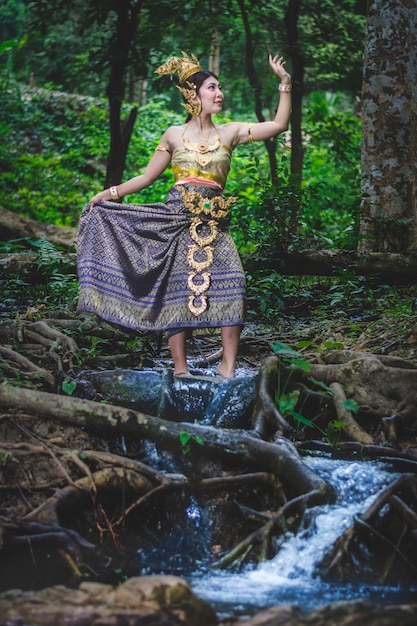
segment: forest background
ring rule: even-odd
[[[232,232],[242,257],[258,260],[263,269],[248,270],[249,317],[274,322],[293,306],[316,311],[328,304],[352,322],[357,313],[376,312],[376,306],[407,318],[414,314],[415,296],[411,285],[403,289],[372,276],[362,276],[344,267],[327,277],[288,277],[269,261],[281,251],[287,253],[323,249],[355,251],[360,243],[361,179],[361,100],[367,5],[362,0],[289,2],[229,0],[218,2],[151,2],[144,0],[116,2],[83,2],[3,0],[0,6],[0,133],[0,186],[3,208],[43,223],[75,227],[83,205],[97,190],[142,172],[166,126],[185,120],[179,94],[169,77],[158,78],[153,70],[168,57],[186,49],[220,75],[226,102],[218,121],[269,119],[273,114],[278,99],[276,81],[268,69],[268,53],[283,53],[294,82],[294,106],[291,132],[273,142],[241,147],[235,153],[227,191],[239,198],[233,217]],[[50,277],[40,294],[25,293],[20,277],[5,283],[3,309],[9,311],[15,300],[17,283],[26,305],[41,299],[76,309],[77,277],[59,272],[60,251],[28,237],[2,243],[2,252],[25,250],[41,251],[40,269]],[[134,200],[141,202],[163,201],[171,182],[170,170]]]
[[[156,77],[154,70],[172,54],[191,52],[220,76],[226,103],[218,121],[267,119],[273,116],[278,98],[277,82],[268,68],[268,53],[284,55],[293,80],[293,106],[290,131],[275,141],[243,146],[236,151],[226,191],[239,198],[233,214],[232,233],[242,257],[248,281],[248,323],[242,341],[242,363],[257,367],[265,356],[303,354],[298,369],[335,351],[372,358],[362,366],[373,394],[378,381],[378,398],[363,396],[363,374],[357,379],[358,400],[350,396],[343,406],[360,417],[361,406],[382,407],[376,426],[365,420],[373,434],[359,432],[361,455],[364,441],[391,446],[397,435],[388,416],[406,415],[406,449],[415,450],[415,362],[417,342],[415,276],[417,229],[414,174],[416,133],[415,54],[412,35],[417,29],[417,10],[404,0],[305,0],[227,0],[190,2],[137,0],[0,0],[0,241],[0,311],[2,336],[0,374],[2,398],[14,429],[14,411],[37,413],[43,438],[47,402],[54,420],[58,401],[77,414],[76,373],[82,370],[144,364],[156,367],[165,348],[143,339],[77,316],[77,277],[74,253],[78,218],[85,203],[96,191],[142,172],[166,127],[186,119],[174,81]],[[297,412],[297,397],[276,376],[274,402],[264,402],[293,421],[297,435],[309,428],[317,437],[317,427]],[[10,448],[18,455],[21,434],[17,425],[15,447],[7,419],[2,419],[0,470],[11,471]],[[131,199],[142,203],[163,201],[172,181],[169,170],[156,183]],[[400,356],[399,384],[392,393],[388,378],[375,374],[376,355],[382,360]],[[382,211],[371,217],[369,230],[363,227],[367,198],[363,178],[373,192],[377,177],[391,193],[372,198],[373,207]],[[77,438],[85,432],[78,421],[73,431],[64,426],[54,438],[77,450],[89,447]],[[342,423],[329,420],[325,409],[318,429],[332,445],[339,445]],[[36,450],[27,465],[47,472],[46,484],[55,486],[55,467],[49,460],[43,465]],[[68,246],[50,243],[53,226],[72,235]],[[332,262],[321,273],[307,260],[313,253]],[[21,256],[30,268],[18,273],[10,270],[13,256]],[[203,338],[210,353],[210,364],[219,356],[211,337]],[[16,519],[27,505],[16,490]],[[299,258],[296,270],[287,268],[288,257]],[[10,484],[20,486],[21,476],[9,473]],[[43,223],[43,237],[35,236],[34,223]],[[174,446],[183,443],[172,423]],[[363,161],[364,137],[369,147],[367,163]],[[327,383],[345,383],[331,373]],[[43,496],[30,486],[37,503]],[[40,386],[59,393],[40,393]],[[363,273],[356,264],[364,259]]]

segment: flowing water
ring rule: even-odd
[[[361,585],[342,585],[323,581],[318,574],[318,566],[335,542],[352,523],[356,515],[365,512],[381,490],[398,477],[388,465],[378,462],[343,461],[321,456],[305,457],[304,462],[334,488],[337,495],[336,502],[307,509],[302,525],[296,535],[288,534],[275,557],[255,568],[251,566],[240,572],[211,571],[205,566],[210,560],[210,521],[207,514],[199,507],[197,498],[187,496],[175,509],[173,517],[171,507],[163,513],[162,529],[166,529],[158,539],[155,532],[147,544],[135,553],[134,559],[138,574],[173,573],[189,579],[196,594],[209,602],[221,617],[235,617],[254,614],[264,608],[280,604],[294,603],[303,610],[310,610],[316,606],[337,601],[369,598],[379,602],[394,603],[415,600],[417,590]],[[174,380],[168,390],[170,411],[175,406],[179,415],[187,414],[191,422],[195,417],[194,413],[203,411],[205,416],[202,423],[219,426],[227,419],[233,422],[250,408],[250,400],[254,395],[255,373],[244,372],[226,387],[213,381],[213,371],[197,371],[201,376],[191,380]],[[167,454],[159,455],[156,446],[150,444],[145,462],[162,471],[176,472],[176,466]],[[121,377],[120,372],[110,373],[110,388],[125,395],[125,388],[131,393],[132,377],[140,376],[138,372],[128,371]],[[142,385],[155,391],[155,380],[146,379]],[[143,392],[138,393],[138,382],[135,378],[133,388],[143,402]],[[156,398],[149,397],[150,402],[160,406],[159,391]],[[201,407],[203,388],[207,402]],[[162,388],[164,383],[162,379],[157,384]],[[151,376],[159,376],[154,371]]]
[[[286,603],[297,604],[300,608],[308,610],[320,605],[337,601],[368,598],[379,602],[394,603],[416,597],[414,590],[358,585],[333,585],[322,581],[316,574],[316,566],[338,537],[350,526],[355,515],[365,511],[378,493],[396,477],[385,465],[375,462],[353,462],[311,457],[304,461],[334,487],[338,494],[337,503],[317,507],[308,510],[303,526],[296,536],[289,536],[277,556],[254,569],[249,569],[240,573],[214,572],[197,573],[189,578],[197,595],[211,603],[219,615],[236,617],[255,613],[263,608]]]

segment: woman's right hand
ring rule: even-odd
[[[92,208],[97,204],[104,201],[109,201],[111,200],[110,189],[106,189],[98,193],[92,198],[91,198],[89,202],[90,208]]]

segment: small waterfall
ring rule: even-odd
[[[144,544],[134,555],[135,569],[132,575],[162,574],[174,574],[180,576],[185,576],[207,561],[209,554],[210,537],[208,528],[209,524],[204,513],[193,496],[184,496],[180,506],[165,510],[160,521],[156,525],[152,533],[148,533],[149,537],[148,545]]]
[[[288,603],[296,604],[305,610],[330,602],[359,598],[371,598],[389,602],[397,597],[403,599],[405,594],[403,590],[357,585],[333,585],[322,581],[315,573],[317,565],[333,543],[351,524],[355,515],[366,510],[379,492],[397,477],[385,465],[377,462],[357,462],[311,457],[304,460],[307,464],[333,486],[338,494],[337,502],[313,508],[307,511],[302,527],[296,535],[289,535],[279,553],[273,559],[262,564],[255,569],[248,569],[240,573],[217,572],[194,575],[191,580],[193,588],[198,595],[212,604],[220,614],[249,615],[270,606]]]

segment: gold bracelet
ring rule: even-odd
[[[109,188],[111,199],[115,201],[119,199],[120,199],[117,188],[116,186],[112,186]]]
[[[292,84],[285,85],[283,84],[279,84],[279,90],[285,92],[291,92],[292,90]]]

